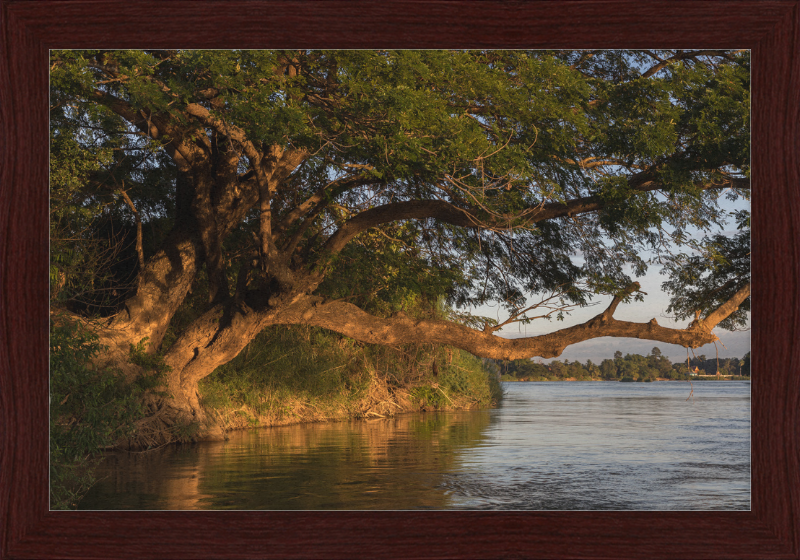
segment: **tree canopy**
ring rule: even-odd
[[[75,313],[102,315],[101,336],[111,360],[142,340],[172,368],[170,389],[198,409],[192,387],[215,367],[232,359],[257,333],[270,325],[303,323],[328,328],[366,342],[393,344],[423,340],[455,345],[478,355],[503,359],[557,356],[569,344],[600,336],[630,336],[696,347],[715,340],[712,328],[742,325],[749,307],[749,214],[739,213],[740,235],[731,238],[722,234],[727,214],[720,206],[721,197],[749,199],[749,51],[658,51],[55,51],[51,53],[52,275],[55,296]],[[627,269],[640,276],[655,259],[665,265],[675,314],[696,319],[685,330],[613,319],[618,304],[640,297]],[[597,295],[613,295],[611,306],[586,323],[541,336],[507,341],[494,333],[507,323],[556,316],[573,306],[585,306]],[[470,316],[463,309],[497,301],[509,312],[506,322]],[[422,314],[411,302],[443,300],[449,305],[448,318]]]

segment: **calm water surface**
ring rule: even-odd
[[[232,433],[229,441],[170,447],[142,454],[110,453],[99,475],[103,478],[82,501],[80,509],[238,509],[242,510],[343,509],[696,510],[750,510],[750,383],[734,382],[694,382],[694,396],[688,400],[690,388],[686,382],[629,383],[589,382],[504,383],[506,396],[500,408],[482,411],[407,414],[387,419],[266,428]]]

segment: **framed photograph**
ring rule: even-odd
[[[797,148],[800,137],[800,0],[774,1],[667,2],[615,1],[542,2],[400,1],[240,1],[123,2],[108,0],[0,0],[3,40],[0,61],[2,148],[0,170],[0,517],[0,558],[504,558],[797,558],[800,553],[800,421],[800,352],[795,341],[800,339],[800,237],[800,165]],[[190,499],[184,511],[58,511],[50,507],[49,356],[52,244],[49,175],[51,169],[49,87],[53,69],[51,53],[93,49],[277,49],[288,48],[359,51],[424,49],[596,51],[625,50],[748,52],[750,56],[751,141],[752,295],[737,290],[733,297],[751,297],[752,359],[747,365],[757,372],[751,386],[750,511],[736,511],[460,511],[428,510],[332,511],[193,511]],[[245,305],[250,268],[275,271],[270,244],[253,232],[255,252],[239,254],[231,300]],[[114,191],[131,210],[139,230],[130,253],[144,267],[140,216],[123,183]],[[267,232],[263,216],[271,211],[258,183],[252,231]],[[194,116],[224,137],[234,140],[238,132],[208,112]],[[500,196],[515,189],[510,176],[492,175]],[[207,282],[210,301],[227,281],[211,272]],[[325,326],[322,300],[304,313]],[[205,261],[211,271],[214,245],[203,237]],[[248,165],[258,157],[243,153],[230,166]],[[336,232],[323,247],[330,249],[347,236]],[[294,61],[287,59],[282,76],[293,77]],[[613,314],[619,299],[632,294],[619,292],[609,308]],[[193,410],[194,390],[185,395],[187,409]],[[104,67],[109,83],[122,78]],[[289,156],[275,154],[275,170]],[[63,162],[71,166],[70,150],[62,150]],[[154,126],[142,110],[142,127]],[[413,219],[416,206],[401,207]],[[151,447],[161,444],[153,431]],[[76,80],[77,73],[56,79]],[[234,215],[237,201],[227,203]],[[71,395],[56,398],[63,405]]]

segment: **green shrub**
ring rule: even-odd
[[[148,354],[146,351],[147,342],[149,337],[145,337],[136,345],[131,344],[129,358],[130,362],[143,368],[143,373],[136,378],[133,383],[140,392],[150,391],[152,394],[163,397],[168,397],[169,395],[165,390],[157,390],[165,387],[167,382],[166,373],[172,369],[166,364],[162,355],[158,354]]]
[[[434,345],[406,345],[395,348],[363,344],[328,330],[304,326],[273,327],[264,331],[235,359],[217,369],[200,383],[201,401],[204,406],[217,412],[230,426],[243,427],[254,424],[259,418],[274,423],[331,419],[367,415],[369,402],[392,402],[391,409],[399,412],[402,407],[395,398],[398,391],[406,390],[414,406],[424,408],[462,408],[489,405],[502,397],[496,375],[487,373],[481,361],[464,352]]]
[[[60,320],[51,323],[50,334],[50,480],[52,509],[72,509],[94,482],[93,467],[100,453],[119,439],[127,436],[132,432],[135,422],[143,416],[142,403],[143,389],[127,383],[114,370],[96,370],[90,362],[102,349],[95,334],[81,325]]]

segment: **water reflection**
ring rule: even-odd
[[[507,395],[501,407],[495,410],[401,415],[391,419],[278,427],[232,433],[230,441],[171,447],[142,454],[110,453],[99,482],[80,504],[81,509],[204,509],[277,510],[378,509],[655,510],[748,510],[750,506],[750,395],[748,382],[696,382],[693,399],[687,400],[689,389],[685,383],[550,383],[506,383]]]
[[[286,509],[440,509],[449,507],[448,491],[439,487],[443,472],[453,470],[457,449],[478,446],[491,417],[490,411],[407,414],[388,419],[278,427],[232,433],[230,441],[171,447],[145,453],[111,453],[99,474],[103,478],[90,492],[80,505],[81,509]]]

